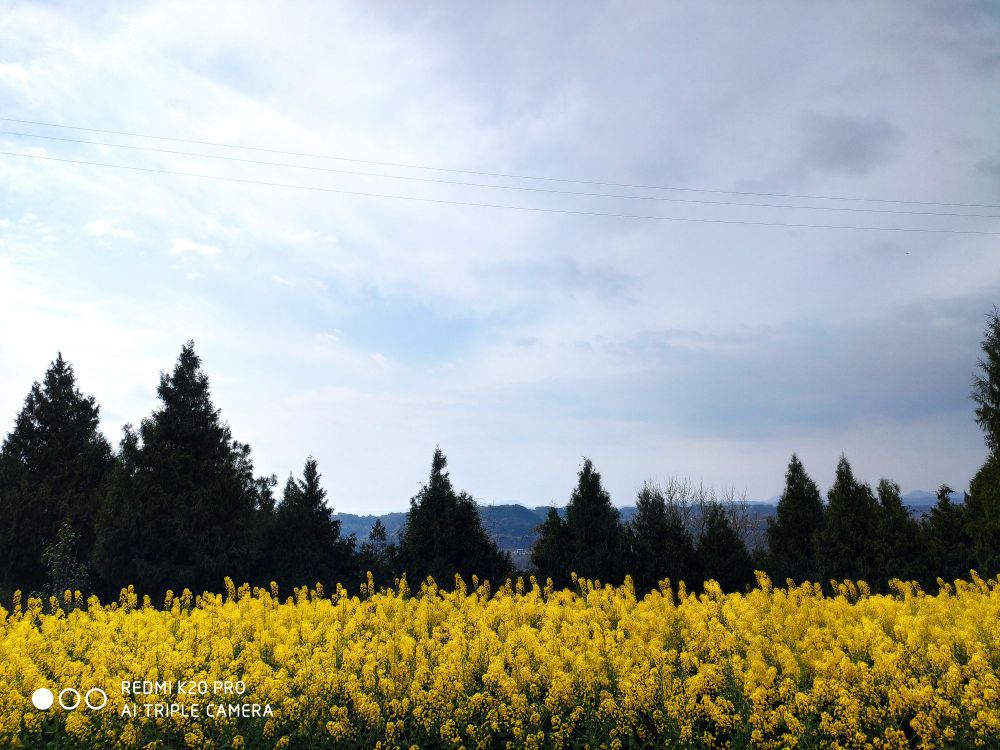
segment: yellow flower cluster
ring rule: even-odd
[[[358,595],[304,588],[282,601],[275,590],[237,588],[228,580],[226,594],[168,595],[162,608],[126,589],[117,603],[84,602],[67,591],[66,601],[15,600],[11,611],[0,609],[0,747],[145,748],[571,748],[930,748],[1000,746],[1000,579],[957,581],[931,596],[912,584],[894,582],[891,595],[872,595],[864,584],[842,582],[832,597],[813,584],[775,586],[759,573],[758,586],[746,594],[726,594],[710,582],[699,595],[668,585],[638,599],[629,581],[619,588],[580,579],[574,592],[519,579],[493,591],[485,581],[443,592],[430,580],[411,593],[405,582],[380,591],[369,581]],[[105,690],[109,700],[103,710],[36,709],[30,696],[38,687]]]

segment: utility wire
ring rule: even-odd
[[[589,211],[463,201],[358,191],[211,175],[55,157],[51,156],[0,151],[0,155],[158,174],[163,174],[237,183],[376,198],[382,198],[427,203],[557,214],[695,223],[846,230],[892,231],[914,233],[959,234],[970,235],[1000,235],[995,231],[835,225],[678,217]]]
[[[1000,208],[1000,204],[959,203],[928,201],[780,193],[742,191],[612,182],[450,168],[407,163],[369,160],[348,157],[230,144],[225,143],[77,126],[13,118],[0,117],[0,121],[80,131],[192,144],[308,158],[333,160],[374,165],[502,178],[577,184],[610,187],[766,197],[901,204],[970,208]]]
[[[587,197],[654,201],[708,205],[738,206],[801,210],[832,211],[951,217],[984,218],[1000,218],[1000,214],[989,214],[869,208],[838,206],[809,206],[767,203],[620,194],[482,183],[436,178],[386,174],[298,164],[260,160],[215,154],[208,154],[152,147],[69,138],[4,130],[0,130],[0,135],[7,135],[89,145],[229,161],[256,165],[289,168],[340,174],[459,186],[532,192]]]

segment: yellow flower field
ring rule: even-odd
[[[373,747],[520,748],[578,747],[889,748],[1000,747],[1000,579],[959,581],[930,596],[911,584],[894,584],[892,595],[871,595],[864,584],[844,583],[832,598],[810,584],[777,589],[761,574],[756,589],[746,594],[724,594],[710,583],[704,595],[663,588],[637,600],[630,584],[614,587],[580,580],[575,591],[557,591],[521,580],[493,592],[485,582],[443,593],[430,581],[415,592],[362,587],[361,595],[302,589],[283,601],[275,591],[232,586],[223,595],[169,595],[162,607],[124,591],[120,601],[106,606],[68,594],[66,602],[15,601],[12,611],[0,610],[0,747],[249,748]],[[46,687],[70,705],[77,700],[71,688],[96,705],[103,689],[108,703],[100,710],[33,707],[32,692]]]

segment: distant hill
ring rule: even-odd
[[[519,504],[479,505],[484,527],[500,548],[512,552],[516,566],[526,568],[531,549],[537,539],[536,527],[544,521],[551,506],[527,507]],[[376,519],[380,518],[386,529],[390,539],[396,539],[406,520],[407,512],[394,512],[378,516],[338,513],[333,516],[341,521],[342,535],[355,534],[359,541],[366,539]],[[748,542],[753,546],[762,542],[767,519],[775,513],[778,496],[763,502],[749,500],[748,507],[751,523]],[[919,517],[930,510],[936,502],[936,493],[916,490],[905,494],[902,499],[914,517]],[[618,507],[622,521],[628,521],[635,515],[635,506]],[[956,492],[952,494],[952,502],[961,503],[965,497],[962,493]],[[566,507],[556,507],[557,512],[563,515]]]

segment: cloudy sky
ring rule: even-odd
[[[629,504],[643,479],[676,475],[766,498],[778,493],[793,450],[824,488],[842,451],[868,482],[889,475],[907,490],[966,485],[986,454],[967,394],[987,311],[1000,300],[998,235],[849,230],[714,222],[845,225],[1000,232],[1000,78],[1000,16],[994,3],[433,4],[193,2],[25,3],[13,0],[0,9],[0,117],[268,149],[256,151],[2,121],[0,154],[0,423],[7,432],[29,387],[59,350],[74,364],[81,388],[101,402],[103,428],[111,440],[153,410],[158,373],[171,367],[185,339],[194,339],[233,435],[252,445],[258,471],[283,477],[315,454],[336,510],[370,512],[403,509],[426,475],[436,443],[448,454],[454,481],[485,502],[564,503],[583,455],[593,457],[618,505]],[[220,180],[31,158],[23,154],[229,178]],[[489,176],[476,172],[690,189],[685,191]],[[684,202],[711,201],[813,206],[814,210]],[[864,202],[761,196],[747,193],[878,199]],[[455,202],[551,209],[531,211],[460,205]],[[925,212],[986,214],[981,217],[929,216]],[[710,221],[621,218],[596,213]]]

